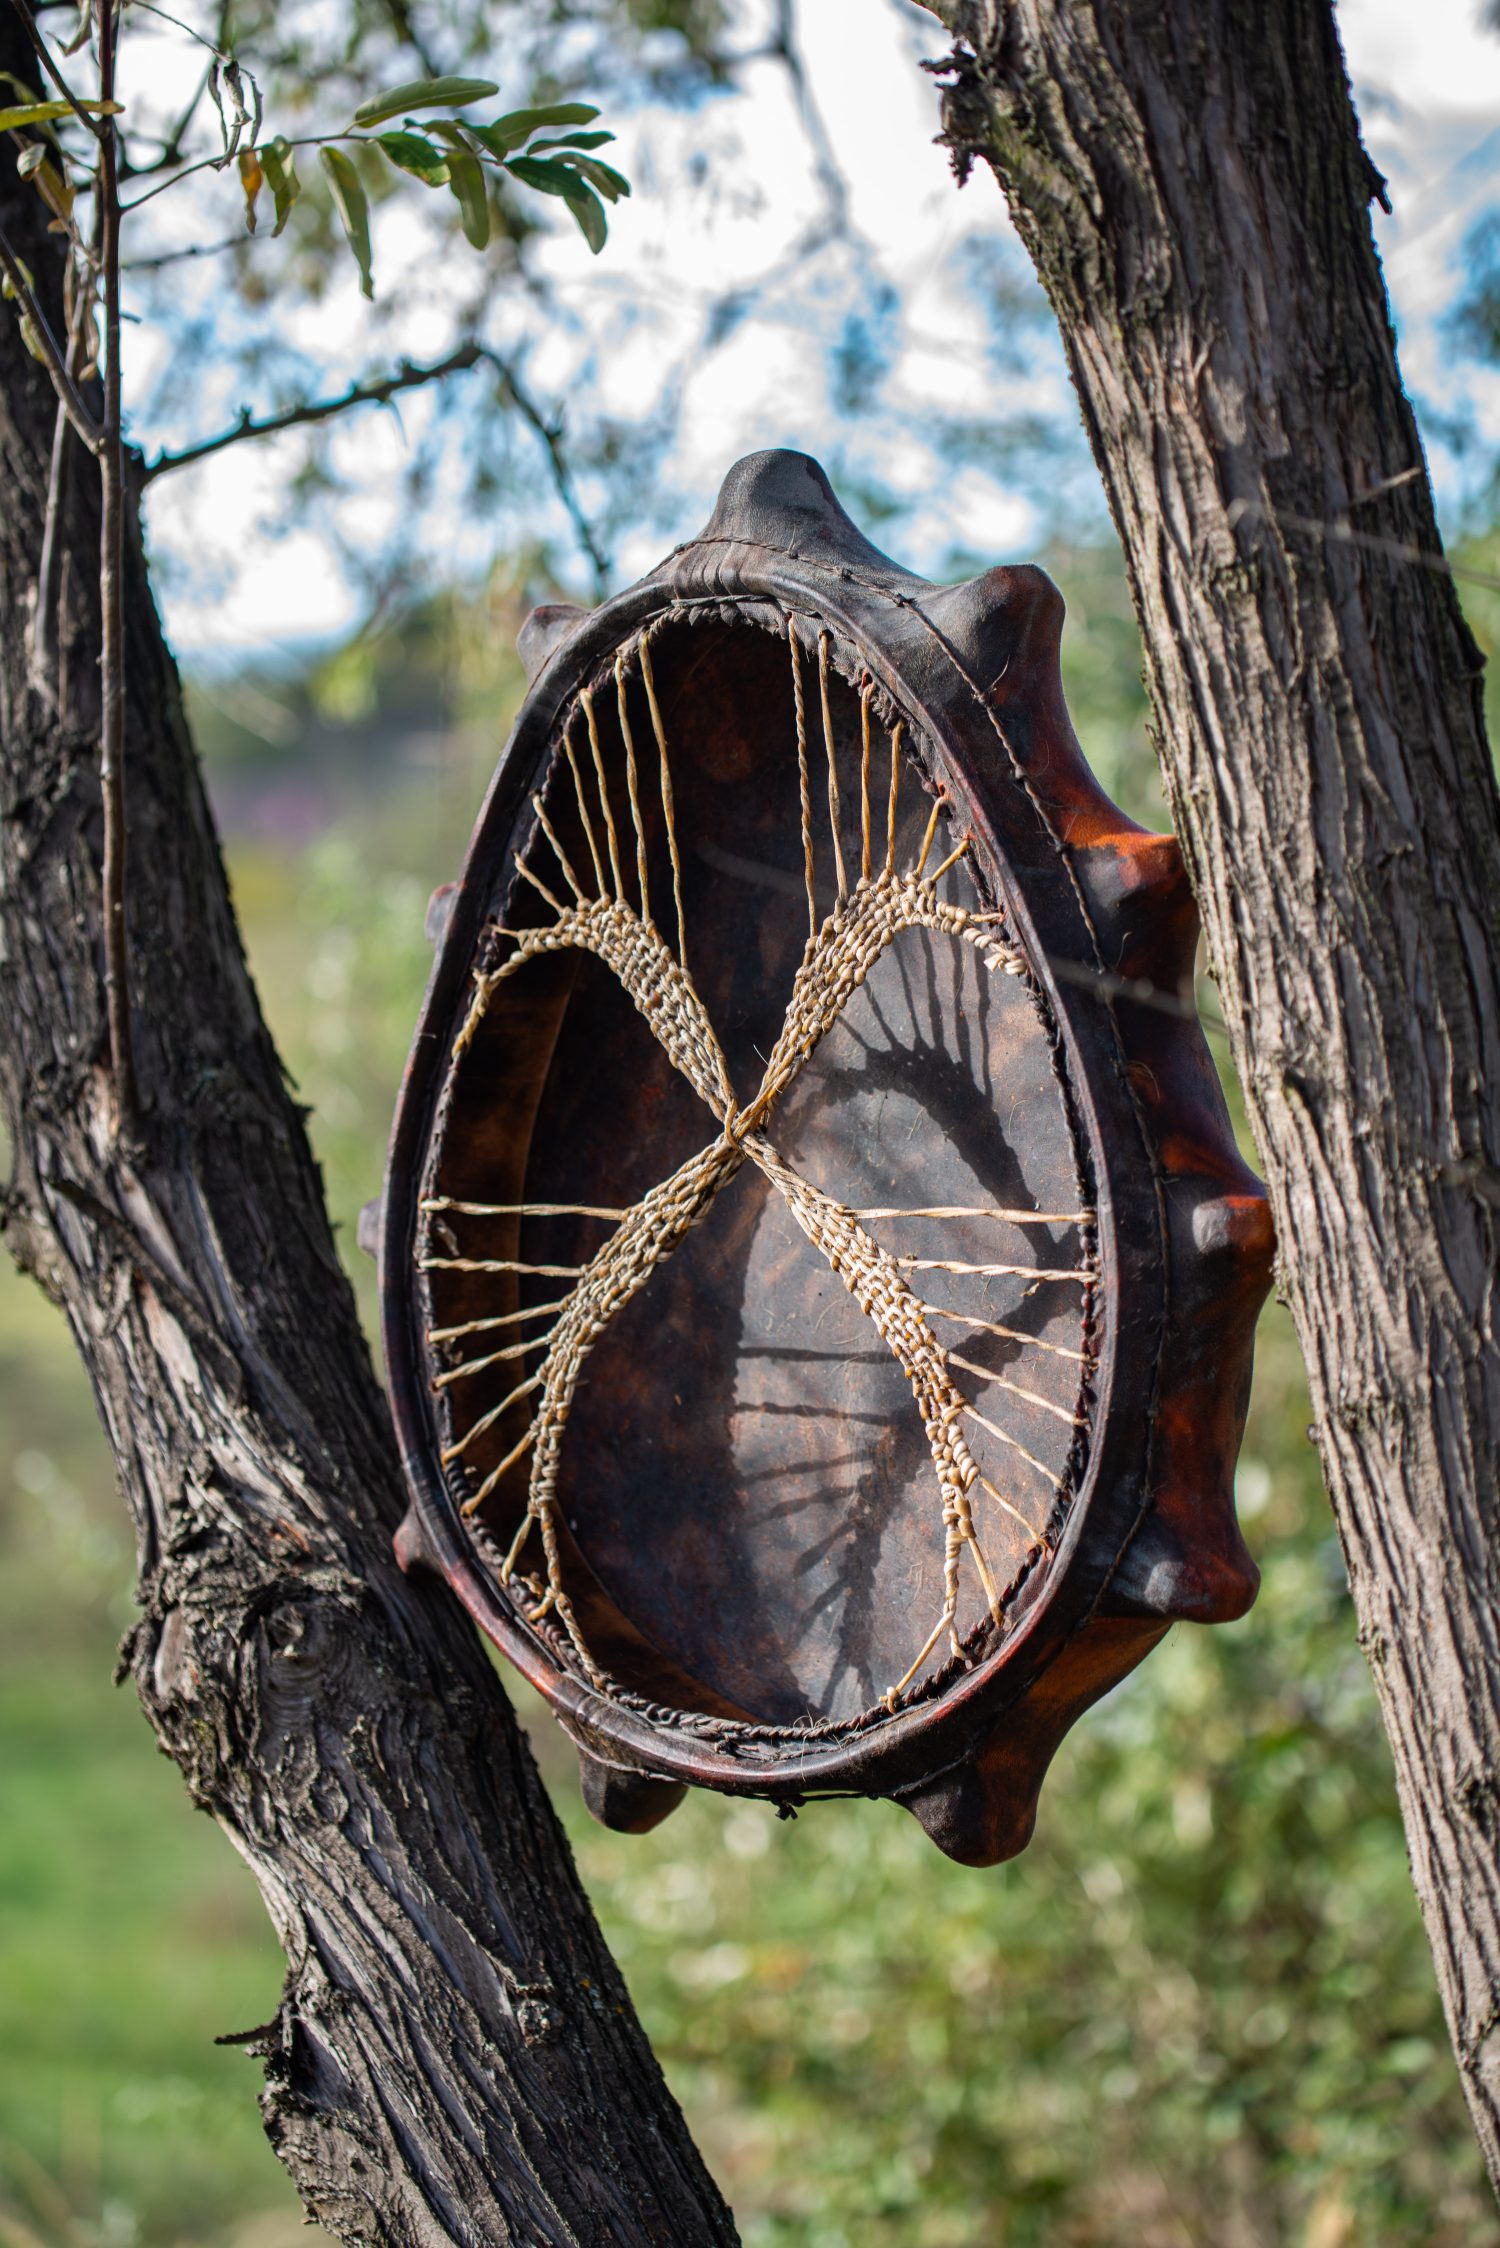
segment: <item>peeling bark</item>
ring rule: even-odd
[[[128,921],[142,1126],[135,1148],[112,1137],[102,946],[97,469],[74,443],[57,547],[59,690],[32,677],[27,627],[38,584],[54,419],[53,395],[7,307],[0,326],[0,990],[0,1096],[14,1160],[1,1210],[12,1251],[65,1313],[89,1373],[139,1542],[141,1618],[121,1653],[163,1747],[256,1874],[288,1959],[284,1996],[272,2023],[242,2039],[266,2058],[266,2129],[312,2215],[346,2240],[540,2244],[730,2243],[736,2234],[638,2026],[499,1682],[455,1603],[395,1570],[389,1542],[402,1505],[395,1445],[325,1218],[320,1181],[247,974],[172,666],[150,600],[133,502],[126,539]],[[59,325],[57,256],[41,202],[0,149],[0,219]],[[28,72],[15,13],[0,11],[0,68]]]
[[[1500,2177],[1500,1356],[1495,1331],[1500,1215],[1500,819],[1482,715],[1479,658],[1445,573],[1419,437],[1401,383],[1367,205],[1384,191],[1360,141],[1329,0],[928,0],[959,40],[946,68],[945,131],[962,173],[977,158],[993,166],[1052,303],[1131,575],[1163,765],[1278,1222],[1281,1279],[1307,1360],[1322,1459],[1391,1743],[1409,1850],[1463,2082],[1492,2176]]]

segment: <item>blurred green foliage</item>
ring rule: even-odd
[[[581,1815],[570,1752],[534,1701],[523,1709],[600,1914],[665,2067],[753,2248],[1080,2248],[1492,2242],[1498,2229],[1456,2084],[1407,1871],[1388,1758],[1306,1429],[1309,1407],[1287,1318],[1273,1306],[1264,1325],[1238,1496],[1265,1585],[1251,1616],[1215,1633],[1183,1627],[1080,1727],[1060,1756],[1028,1855],[991,1873],[951,1866],[888,1804],[823,1803],[784,1823],[762,1808],[697,1797],[651,1837],[615,1838]],[[0,1283],[0,1771],[0,2242],[7,2248],[283,2248],[301,2219],[257,2128],[253,2063],[209,2040],[267,2017],[279,1987],[279,1958],[247,1875],[185,1799],[132,1705],[106,1686],[115,1639],[131,1615],[125,1525],[65,1332],[8,1269]],[[369,1307],[353,1219],[380,1179],[384,1130],[429,956],[420,926],[428,887],[453,873],[520,678],[510,648],[522,596],[501,579],[483,601],[435,603],[294,681],[210,682],[198,707],[228,829],[233,880],[263,998],[312,1120],[343,1245]],[[1161,820],[1128,605],[1112,557],[1084,550],[1053,559],[1070,604],[1067,680],[1080,732],[1108,785],[1142,819]]]
[[[71,1339],[64,1325],[6,1260],[0,1270],[0,2075],[0,2244],[17,2248],[134,2248],[135,2242],[232,2241],[236,2248],[289,2248],[300,2228],[280,2172],[258,2129],[253,2068],[213,2037],[266,2020],[278,1990],[277,1951],[253,1883],[219,1833],[189,1807],[174,1768],[158,1755],[132,1696],[110,1690],[116,1643],[133,1618],[131,1538]]]
[[[1485,661],[1484,694],[1487,727],[1493,756],[1500,762],[1500,526],[1473,527],[1450,545],[1453,566],[1460,575],[1458,583],[1465,613]]]

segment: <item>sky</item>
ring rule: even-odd
[[[639,427],[643,493],[615,549],[615,583],[629,582],[704,521],[723,471],[745,451],[786,443],[817,453],[854,504],[878,491],[897,511],[876,534],[915,569],[943,573],[1024,554],[1068,509],[1086,519],[1100,503],[1079,445],[1041,454],[1024,442],[1028,422],[1077,429],[1055,336],[1037,312],[998,189],[981,174],[960,194],[938,147],[937,91],[915,64],[943,47],[938,25],[908,0],[797,0],[797,32],[829,149],[848,188],[847,232],[810,257],[795,252],[827,206],[816,155],[778,65],[751,66],[738,93],[688,111],[648,106],[618,117],[620,166],[636,185],[597,261],[565,220],[544,250],[552,313],[519,290],[495,314],[495,340],[523,357],[533,392]],[[155,486],[147,519],[169,630],[181,653],[202,662],[272,659],[352,629],[368,596],[346,559],[406,533],[415,570],[472,573],[537,531],[558,542],[564,571],[578,567],[531,438],[516,436],[519,489],[476,511],[463,488],[473,430],[437,445],[443,407],[423,392],[395,412],[359,411],[337,429],[330,458],[356,490],[297,521],[290,486],[306,447],[299,436],[233,450]],[[1492,459],[1500,449],[1500,380],[1457,365],[1441,325],[1461,282],[1461,247],[1470,225],[1500,192],[1500,39],[1478,29],[1478,0],[1345,0],[1337,10],[1370,150],[1389,180],[1393,214],[1376,217],[1409,385],[1436,418],[1466,410]],[[431,360],[457,341],[463,276],[417,190],[377,212],[377,308],[363,304],[350,270],[317,305],[275,316],[313,394],[327,394],[400,353]],[[175,385],[175,334],[148,321],[132,329],[126,371],[141,443],[181,445],[229,423],[253,395],[256,309],[225,304],[205,264],[184,268],[179,313],[229,323],[251,365]],[[402,468],[423,443],[434,446],[437,481],[419,527],[408,518]],[[1459,503],[1464,468],[1435,451],[1441,497]],[[962,474],[950,470],[942,440],[955,423],[970,425]],[[864,413],[846,411],[861,361],[879,373]],[[233,225],[234,182],[199,176]],[[164,197],[152,215],[153,246],[177,225]],[[843,392],[835,358],[840,342],[856,346]],[[752,33],[764,0],[739,0]],[[996,276],[1012,311],[996,317]],[[190,223],[214,230],[199,204]],[[157,84],[170,57],[150,59]]]

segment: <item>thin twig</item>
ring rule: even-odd
[[[71,424],[65,403],[59,399],[56,411],[32,634],[33,671],[39,685],[57,704],[61,703],[59,600],[63,544],[62,529],[69,465]],[[94,266],[81,260],[72,268],[78,277],[68,342],[67,369],[76,385],[94,305]],[[96,198],[94,257],[98,255],[103,198]]]
[[[54,387],[75,429],[92,454],[99,455],[103,442],[103,431],[88,412],[68,372],[66,360],[26,278],[25,272],[4,234],[0,230],[0,267],[23,316],[29,321],[40,346]]]
[[[499,374],[514,407],[541,440],[547,455],[555,490],[572,523],[576,537],[589,562],[595,582],[595,591],[602,598],[607,589],[611,566],[577,495],[562,444],[560,424],[548,418],[530,395],[513,367],[498,354],[488,349],[483,353]]]
[[[245,243],[269,238],[249,235],[243,231],[213,244],[190,244],[149,257],[122,260],[122,272],[131,274],[154,273],[174,264],[197,258],[222,255]]]
[[[196,462],[243,441],[277,433],[295,427],[319,424],[361,404],[386,404],[396,395],[470,368],[491,356],[484,347],[470,340],[441,361],[422,367],[403,360],[394,375],[352,385],[347,392],[333,399],[307,402],[258,419],[246,408],[235,425],[228,430],[178,452],[160,454],[141,471],[145,484],[168,472]]]
[[[1047,954],[1046,965],[1057,981],[1095,992],[1103,1000],[1120,999],[1190,1023],[1197,1022],[1223,1032],[1229,1028],[1221,1014],[1191,993],[1173,993],[1148,979],[1127,977]]]
[[[440,78],[444,73],[441,65],[413,22],[411,12],[403,0],[386,0],[386,11],[400,38],[411,48],[429,78]]]
[[[153,0],[131,0],[131,4],[144,12],[151,14],[185,34],[219,60],[226,61],[231,59],[226,49],[218,45],[186,21],[155,4]]]
[[[165,179],[122,205],[122,212],[127,215],[139,209],[186,178],[205,169],[224,172],[226,161],[223,152],[198,159],[176,171],[171,178]],[[297,149],[326,146],[350,141],[357,145],[368,145],[368,140],[342,130],[334,133],[301,136],[287,142],[288,148]]]
[[[223,159],[220,154],[196,160],[175,171],[171,178],[164,179],[123,205],[121,210],[126,214],[134,212],[187,177],[208,168],[223,171]],[[299,141],[288,144],[295,147],[307,144]]]
[[[212,62],[204,71],[192,96],[182,111],[162,147],[159,156],[151,168],[169,169],[180,163],[183,143],[192,125],[210,83],[212,68]]]
[[[102,488],[100,557],[101,649],[101,789],[103,809],[103,890],[106,1004],[118,1131],[124,1140],[135,1137],[138,1108],[130,1004],[126,909],[124,761],[125,696],[123,638],[124,475],[120,354],[120,299],[118,141],[112,116],[104,114],[100,139],[101,257],[105,315],[104,428],[100,453]],[[112,101],[117,33],[116,0],[98,0],[101,99]]]
[[[848,188],[796,42],[793,0],[776,0],[773,27],[761,44],[725,55],[726,64],[736,76],[757,62],[772,61],[785,71],[794,108],[803,132],[819,190],[819,205],[791,246],[753,278],[716,294],[707,302],[699,349],[710,352],[744,319],[754,305],[783,296],[791,279],[834,242],[851,244],[864,262],[864,271],[880,278],[876,248],[852,221]]]
[[[33,669],[37,683],[53,700],[60,699],[57,675],[57,605],[61,563],[60,533],[68,460],[68,443],[71,426],[65,405],[59,399],[55,415],[41,553],[38,568],[36,602],[32,625]]]
[[[46,73],[90,136],[102,143],[105,118],[95,119],[83,108],[58,67],[45,40],[39,31],[26,0],[12,0],[14,11],[25,29],[28,38]],[[111,95],[102,95],[101,99],[113,99]]]
[[[830,237],[850,232],[849,191],[823,117],[812,90],[796,37],[792,0],[777,0],[775,28],[762,53],[780,62],[786,72],[794,104],[811,153],[826,211],[824,230]]]
[[[144,467],[140,479],[144,483],[242,442],[300,426],[317,425],[359,405],[388,403],[394,396],[484,363],[496,370],[514,408],[541,439],[546,450],[554,486],[589,562],[599,595],[607,589],[610,565],[576,493],[558,429],[529,394],[513,367],[491,348],[470,339],[443,360],[421,367],[404,360],[395,375],[352,385],[348,391],[334,399],[308,402],[259,419],[246,408],[233,428],[176,453],[162,453]]]

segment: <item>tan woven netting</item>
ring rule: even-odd
[[[1077,1429],[1085,1350],[936,1300],[945,1276],[1069,1286],[1081,1291],[1080,1341],[1093,1287],[1092,1211],[975,1204],[851,1207],[811,1181],[776,1143],[778,1113],[871,971],[905,931],[928,930],[968,948],[986,975],[1025,978],[1026,965],[998,913],[975,910],[938,894],[971,847],[967,835],[940,856],[935,848],[943,805],[937,800],[906,863],[897,863],[904,757],[901,723],[877,724],[868,683],[861,694],[858,767],[841,775],[830,697],[830,635],[818,634],[815,681],[803,678],[813,659],[790,621],[785,634],[795,714],[796,771],[787,814],[799,822],[808,932],[780,1027],[753,1093],[737,1100],[730,1064],[693,976],[671,758],[647,636],[619,654],[613,682],[620,757],[612,786],[595,697],[582,692],[562,732],[556,765],[571,799],[567,819],[545,789],[531,799],[535,825],[516,870],[541,907],[535,925],[494,929],[453,1048],[450,1084],[501,993],[550,955],[589,954],[612,976],[703,1111],[705,1143],[632,1204],[480,1200],[438,1191],[425,1195],[418,1261],[425,1275],[493,1275],[496,1286],[555,1281],[545,1300],[430,1326],[428,1342],[449,1360],[435,1380],[450,1412],[444,1466],[467,1482],[462,1511],[478,1517],[526,1465],[528,1496],[499,1572],[532,1623],[555,1617],[584,1676],[602,1693],[616,1690],[570,1599],[560,1513],[570,1416],[597,1343],[747,1166],[752,1166],[853,1301],[908,1382],[931,1464],[935,1530],[942,1540],[942,1599],[915,1634],[909,1664],[882,1691],[887,1710],[909,1695],[940,1647],[959,1658],[962,1574],[971,1571],[991,1625],[1003,1626],[1008,1598],[1053,1534],[1065,1479],[997,1418],[991,1390]],[[943,1258],[888,1247],[870,1231],[913,1221],[1072,1229],[1081,1251],[1073,1264]],[[579,1265],[484,1253],[487,1224],[552,1219],[595,1219],[611,1228],[602,1245]],[[957,1326],[1077,1364],[1080,1377],[1070,1404],[944,1346],[939,1331]],[[999,1573],[986,1553],[985,1509],[1005,1525],[1009,1567]],[[639,677],[651,734],[638,743],[627,689]],[[507,1368],[520,1377],[475,1409],[465,1402]],[[526,1408],[525,1430],[496,1456],[495,1435]],[[658,895],[653,897],[648,829],[657,836]],[[822,722],[808,720],[811,685]]]

